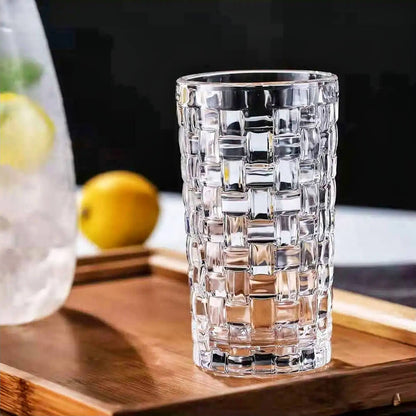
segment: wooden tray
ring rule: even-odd
[[[326,416],[359,409],[405,405],[416,401],[416,310],[363,296],[336,290],[334,308],[333,361],[326,368],[306,373],[265,379],[240,379],[212,376],[193,366],[190,330],[189,297],[184,256],[166,251],[130,248],[79,260],[75,285],[65,306],[52,316],[34,323],[0,329],[0,408],[17,415],[182,415],[233,415]]]

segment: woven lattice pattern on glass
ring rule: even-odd
[[[187,242],[191,296],[192,330],[195,363],[204,369],[232,375],[256,375],[292,372],[320,367],[330,360],[331,316],[332,299],[334,219],[338,98],[337,79],[288,85],[242,86],[177,83],[177,107]]]

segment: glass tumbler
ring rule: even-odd
[[[48,46],[34,0],[0,0],[0,306],[0,325],[22,324],[47,316],[59,308],[64,302],[70,291],[74,275],[75,263],[76,216],[74,168],[70,143],[61,96]]]
[[[338,84],[336,75],[324,72],[306,71],[267,70],[218,72],[185,76],[178,79],[176,92],[183,191],[191,299],[193,354],[195,363],[203,369],[218,374],[238,376],[258,376],[309,370],[325,365],[331,358],[331,320],[334,236],[334,220],[338,103]]]

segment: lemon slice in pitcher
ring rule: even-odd
[[[0,93],[0,165],[9,165],[15,168],[26,170],[34,169],[46,161],[54,143],[55,128],[53,122],[42,108],[26,96],[8,92],[4,93]]]

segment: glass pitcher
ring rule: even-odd
[[[0,306],[0,325],[25,323],[49,315],[61,306],[69,293],[73,281],[75,262],[76,215],[73,160],[61,96],[48,46],[36,6],[33,0],[0,0]]]

